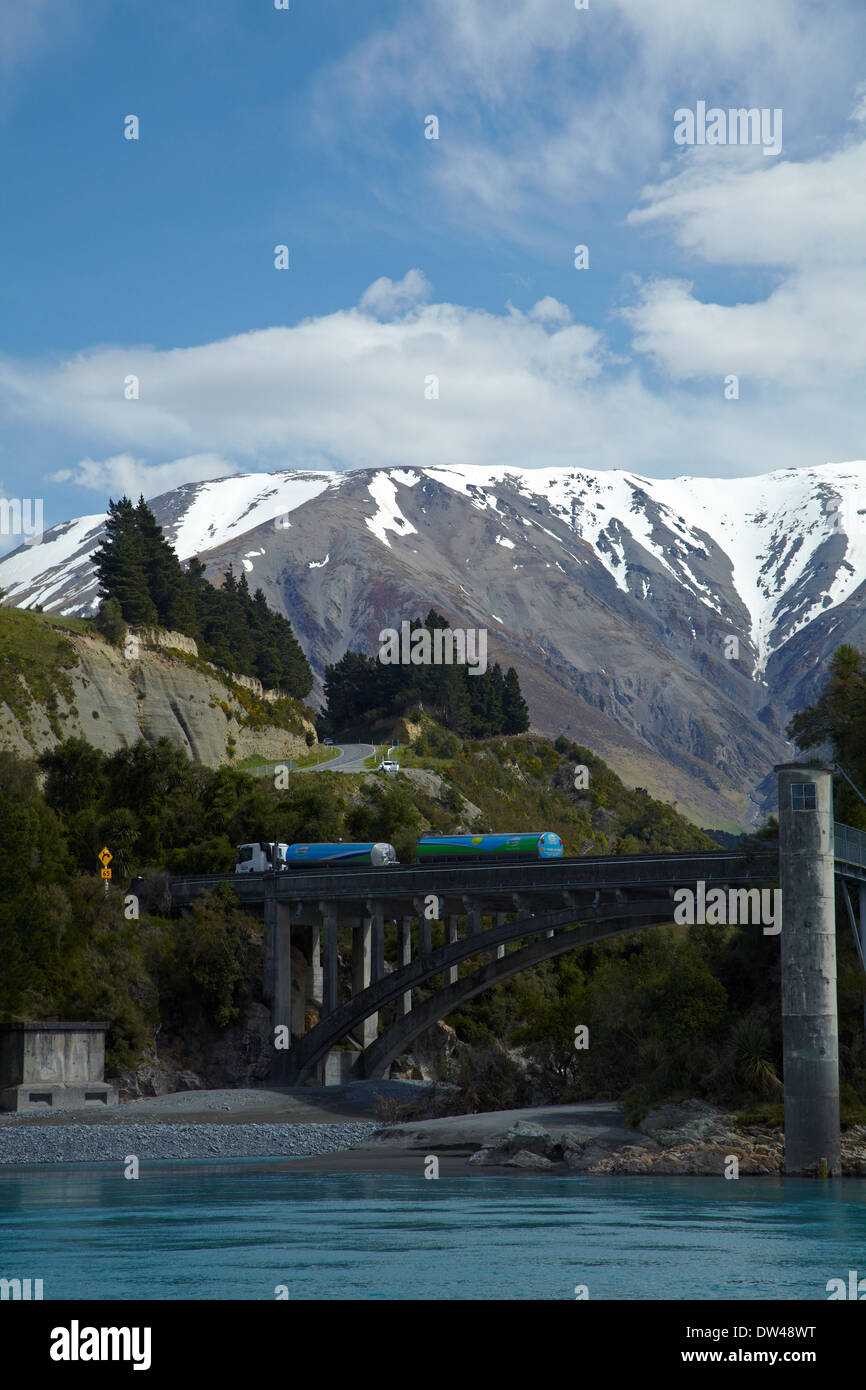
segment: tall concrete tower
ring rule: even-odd
[[[824,763],[790,763],[777,766],[779,798],[780,880],[782,895],[781,969],[786,1167],[788,1175],[823,1170],[834,1177],[841,1174],[840,1139],[832,768]]]

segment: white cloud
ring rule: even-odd
[[[571,313],[568,306],[550,296],[546,296],[527,311],[526,317],[533,322],[557,324],[567,324],[571,322]]]
[[[206,453],[176,459],[169,463],[153,465],[128,453],[123,453],[100,461],[89,458],[82,459],[74,469],[63,469],[47,476],[49,481],[59,483],[71,482],[85,489],[116,498],[125,494],[133,498],[143,495],[153,497],[184,484],[208,480],[237,473],[237,467],[216,454]]]
[[[639,196],[648,205],[628,213],[628,225],[668,232],[680,248],[715,265],[773,267],[862,264],[866,259],[866,140],[818,158],[797,163],[785,160],[768,164],[758,150],[724,149],[691,150],[682,170],[661,184],[646,187]]]
[[[422,272],[417,269],[410,269],[401,281],[394,281],[384,276],[375,281],[366,291],[359,302],[360,309],[379,318],[387,319],[428,300],[432,292],[432,287]]]
[[[699,301],[687,281],[657,280],[642,288],[639,304],[622,312],[635,330],[635,350],[649,355],[678,381],[713,376],[720,380],[729,373],[763,384],[774,383],[787,388],[813,389],[840,388],[861,377],[866,366],[866,274],[825,267],[808,275],[793,274],[764,301],[727,306]]]
[[[737,374],[754,383],[775,383],[782,387],[826,391],[835,396],[861,378],[866,359],[866,141],[799,164],[787,161],[767,167],[756,150],[750,167],[743,167],[730,150],[718,161],[710,151],[695,152],[678,175],[643,191],[644,207],[628,214],[630,225],[664,233],[696,260],[710,264],[763,269],[775,272],[775,283],[757,302],[707,303],[695,296],[691,282],[662,277],[640,286],[636,302],[621,312],[635,332],[634,346],[678,380]]]
[[[178,485],[248,469],[313,469],[379,465],[414,467],[459,464],[625,468],[654,477],[689,473],[728,476],[857,455],[866,423],[862,393],[848,391],[829,371],[820,390],[794,392],[800,360],[839,359],[846,341],[855,345],[851,361],[861,362],[863,337],[844,281],[830,285],[831,267],[812,297],[788,304],[789,285],[763,306],[699,305],[687,284],[662,280],[646,287],[630,314],[642,348],[679,380],[704,375],[695,386],[668,385],[663,399],[633,365],[611,356],[599,331],[571,320],[566,307],[548,295],[525,314],[508,305],[500,315],[447,303],[413,305],[387,323],[358,308],[185,349],[103,348],[48,366],[0,360],[0,404],[9,416],[91,441],[91,454],[53,480],[72,482],[102,495],[144,492],[148,497]],[[722,378],[731,371],[744,376],[740,401],[725,402]],[[141,399],[125,401],[121,383],[130,369],[141,375]],[[424,395],[430,375],[439,379],[439,399]],[[846,332],[842,348],[833,342],[834,324]],[[753,323],[737,318],[751,310]]]
[[[119,451],[103,464],[86,458],[73,476],[86,487],[135,477],[144,453],[216,456],[189,459],[189,472],[200,466],[214,474],[229,459],[247,462],[266,458],[283,467],[288,455],[295,466],[446,460],[468,462],[512,448],[511,438],[526,435],[536,412],[548,412],[561,389],[582,393],[599,376],[606,358],[600,335],[593,328],[570,324],[562,306],[549,297],[528,314],[495,315],[446,303],[410,306],[386,323],[357,308],[186,349],[103,348],[80,354],[52,367],[0,360],[0,398],[8,418],[52,426]],[[122,384],[129,371],[139,376],[142,394],[135,402],[124,399]],[[389,293],[379,283],[362,300],[381,308]],[[440,378],[440,399],[428,401],[424,390],[430,375]],[[551,433],[549,444],[560,453],[563,446]],[[415,289],[427,284],[418,272]]]

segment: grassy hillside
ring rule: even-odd
[[[79,659],[71,643],[63,634],[64,630],[84,630],[88,626],[80,620],[56,620],[44,615],[3,607],[0,611],[0,703],[6,703],[23,726],[29,728],[34,704],[43,706],[56,736],[63,737],[57,713],[58,694],[69,705],[73,699],[73,688],[67,673],[79,665]]]

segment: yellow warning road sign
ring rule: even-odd
[[[108,848],[104,847],[97,857],[106,868],[113,858],[112,854]]]

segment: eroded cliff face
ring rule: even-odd
[[[172,655],[170,650],[139,644],[137,656],[130,658],[119,649],[88,633],[63,634],[79,661],[64,673],[73,698],[56,689],[47,700],[30,690],[24,677],[19,675],[23,688],[17,711],[0,702],[0,746],[30,757],[52,748],[63,738],[79,737],[107,753],[133,745],[142,738],[151,743],[164,736],[187,752],[191,758],[211,767],[240,762],[257,753],[270,760],[294,758],[307,751],[303,735],[313,723],[299,719],[299,733],[269,725],[257,730],[241,723],[247,711],[240,697],[217,677]]]

